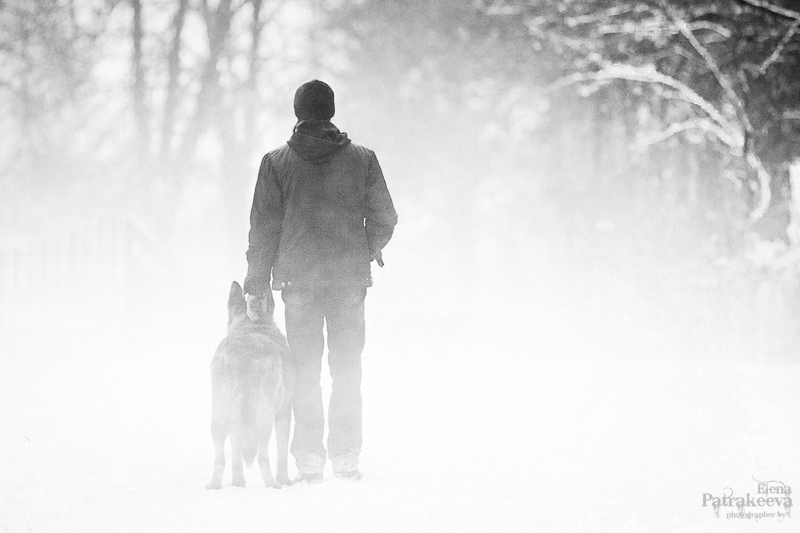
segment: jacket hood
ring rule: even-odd
[[[305,120],[297,122],[292,136],[287,143],[302,159],[315,163],[319,163],[327,161],[339,150],[351,142],[346,133],[342,132],[329,121],[321,120]]]

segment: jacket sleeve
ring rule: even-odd
[[[268,291],[270,282],[270,274],[276,258],[284,215],[281,189],[276,173],[267,154],[261,161],[250,216],[249,246],[246,254],[248,265],[248,272],[244,284],[244,293],[258,295]]]
[[[370,151],[370,162],[366,187],[365,227],[371,260],[375,258],[391,239],[398,218],[380,166],[374,152]]]

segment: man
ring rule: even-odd
[[[293,105],[298,121],[287,145],[265,154],[260,166],[250,218],[248,273],[244,286],[251,318],[258,320],[259,303],[271,288],[281,291],[286,310],[286,328],[290,350],[297,369],[297,386],[293,402],[295,425],[291,451],[296,461],[299,481],[321,482],[326,460],[326,449],[323,443],[324,417],[320,385],[321,361],[324,348],[323,323],[327,331],[329,365],[332,378],[327,455],[337,476],[357,478],[362,439],[361,356],[365,340],[364,301],[367,287],[371,286],[370,263],[373,259],[382,266],[381,251],[391,238],[398,219],[378,161],[373,151],[352,143],[348,137],[329,121],[335,114],[334,93],[328,85],[315,79],[297,88]]]

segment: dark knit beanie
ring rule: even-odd
[[[323,82],[318,80],[312,80],[302,85],[297,89],[294,100],[294,109],[296,117],[300,120],[329,120],[335,115],[334,94],[330,86]]]

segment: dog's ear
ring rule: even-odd
[[[239,283],[235,281],[233,281],[230,288],[229,297],[228,303],[229,307],[244,302],[244,297],[243,290]]]

